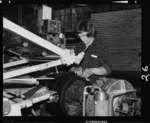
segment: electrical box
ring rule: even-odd
[[[45,20],[44,25],[45,23],[45,28],[47,33],[61,33],[61,21],[55,20],[47,20],[49,19]]]

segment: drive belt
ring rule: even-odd
[[[33,95],[39,90],[43,87],[43,85],[39,85],[35,87],[28,91],[22,94],[26,97],[24,98],[27,99],[31,97]]]
[[[22,92],[20,91],[16,93],[13,93],[6,90],[2,90],[4,91],[10,95],[14,96],[10,98],[8,98],[12,100],[18,97],[24,99],[28,99],[32,96],[39,90],[44,87],[43,85],[39,85],[31,89],[24,93],[20,93]]]

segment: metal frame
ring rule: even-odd
[[[44,48],[49,50],[61,56],[61,60],[58,60],[42,64],[33,66],[32,67],[28,67],[3,73],[3,79],[7,79],[13,77],[15,77],[21,75],[27,74],[29,73],[38,71],[63,64],[65,64],[69,65],[74,63],[76,58],[76,57],[73,50],[71,50],[65,49],[65,50],[58,47],[44,39],[25,29],[12,22],[5,18],[3,18],[3,26],[4,28],[14,32],[18,34],[27,39],[33,43],[39,45]],[[4,68],[5,67],[12,66],[24,63],[27,61],[17,61],[19,62],[14,62],[11,66],[11,63],[5,64]]]
[[[3,27],[12,31],[18,34],[34,43],[43,47],[51,51],[52,51],[57,54],[61,56],[65,54],[66,54],[65,50],[62,49],[53,44],[42,38],[29,31],[14,23],[5,18],[3,18]]]
[[[51,67],[57,66],[62,64],[62,61],[60,60],[55,60],[57,61],[53,61],[51,62],[45,63],[38,65],[33,66],[20,69],[16,70],[15,70],[8,72],[3,73],[3,79],[7,79],[13,77],[20,76],[18,75],[23,75],[29,73],[38,71],[50,68]]]
[[[32,107],[34,104],[44,101],[57,102],[59,97],[57,93],[58,92],[47,90],[47,88],[43,88],[39,90],[34,94],[34,95],[29,98],[24,100],[23,98],[19,99],[15,98],[13,100],[9,98],[13,97],[13,96],[8,94],[7,91],[3,91],[3,96],[4,94],[3,101],[4,104],[4,101],[8,101],[11,106],[11,111],[7,114],[3,116],[22,116],[21,109]]]
[[[65,50],[62,49],[58,47],[44,39],[21,27],[5,18],[3,18],[3,28],[7,29],[18,34],[27,39],[33,43],[39,45],[44,48],[57,54],[60,55],[60,59],[58,60],[53,61],[36,65],[32,66],[25,66],[25,68],[20,68],[15,70],[9,71],[5,71],[3,74],[3,82],[4,84],[9,83],[35,84],[39,84],[38,81],[38,80],[45,79],[54,79],[52,78],[37,78],[21,79],[13,78],[11,77],[15,77],[33,72],[44,70],[49,68],[57,66],[63,64],[65,64],[69,65],[73,63],[76,57],[74,53],[70,50],[65,49]],[[33,95],[31,99],[22,100],[21,102],[15,103],[6,97],[9,102],[10,102],[12,107],[11,112],[7,115],[10,116],[21,116],[21,109],[24,108],[32,107],[33,104],[49,99],[51,101],[55,99],[55,96],[52,94],[57,92],[53,92],[45,88],[45,90]],[[4,69],[7,68],[23,64],[30,62],[25,58],[24,58],[19,55],[22,60],[15,61],[10,63],[5,63],[3,67]],[[5,91],[3,91],[3,96],[5,96]]]
[[[27,59],[24,59],[20,60],[8,63],[5,63],[3,66],[4,69],[10,67],[19,65],[23,64],[28,63],[28,60]]]

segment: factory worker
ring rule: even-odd
[[[82,58],[79,65],[75,64],[71,67],[70,71],[75,73],[77,75],[81,77],[86,78],[92,85],[99,77],[104,76],[106,76],[111,74],[111,68],[109,62],[108,64],[107,51],[103,43],[100,39],[96,39],[96,33],[95,29],[93,25],[90,21],[84,20],[82,21],[81,21],[77,27],[78,37],[83,41],[78,44],[77,45],[74,50],[76,55],[82,52],[84,52],[85,53],[83,59]]]

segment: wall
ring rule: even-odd
[[[88,4],[88,6],[80,6],[72,7],[71,9],[71,6],[67,8],[63,9],[52,9],[53,19],[60,20],[61,20],[62,24],[62,30],[63,32],[70,31],[74,31],[77,23],[82,19],[90,19],[90,14],[93,13],[107,12],[119,10],[131,9],[140,8],[140,5],[136,4],[99,4]],[[22,4],[22,19],[23,25],[24,26],[28,28],[30,29],[28,30],[32,30],[36,31],[37,12],[34,11],[34,8],[41,6],[38,4],[37,6],[36,4],[34,5],[30,4],[26,5],[27,4]],[[3,6],[3,12],[4,16],[11,20],[12,21],[16,23],[18,23],[19,6],[17,5],[21,5],[21,4],[15,5],[16,4],[12,5],[8,4]]]
[[[56,20],[60,20],[62,23],[62,32],[73,31],[74,31],[78,22],[83,19],[90,19],[90,15],[93,13],[100,13],[113,11],[117,11],[131,9],[140,8],[140,5],[136,4],[107,4],[94,4],[90,5],[90,3],[88,6],[82,7],[78,6],[80,7],[75,7],[69,8],[69,7],[65,9],[61,9],[55,10],[54,8],[52,12],[53,14],[53,19]]]
[[[131,10],[125,10],[113,12],[108,12],[92,14],[91,15],[92,22],[93,22],[96,28],[98,33],[97,37],[99,40],[103,40],[107,46],[107,47],[109,50],[109,62],[111,63],[112,67],[113,70],[122,71],[140,71],[141,69],[141,55],[140,57],[141,51],[141,9],[133,9]]]
[[[83,7],[81,8],[68,8],[60,10],[54,11],[53,12],[53,19],[56,20],[60,20],[62,23],[61,22],[62,26],[62,32],[76,31],[75,30],[76,26],[78,22],[82,19],[90,19],[90,14],[85,14],[89,11],[88,7],[85,11]]]

